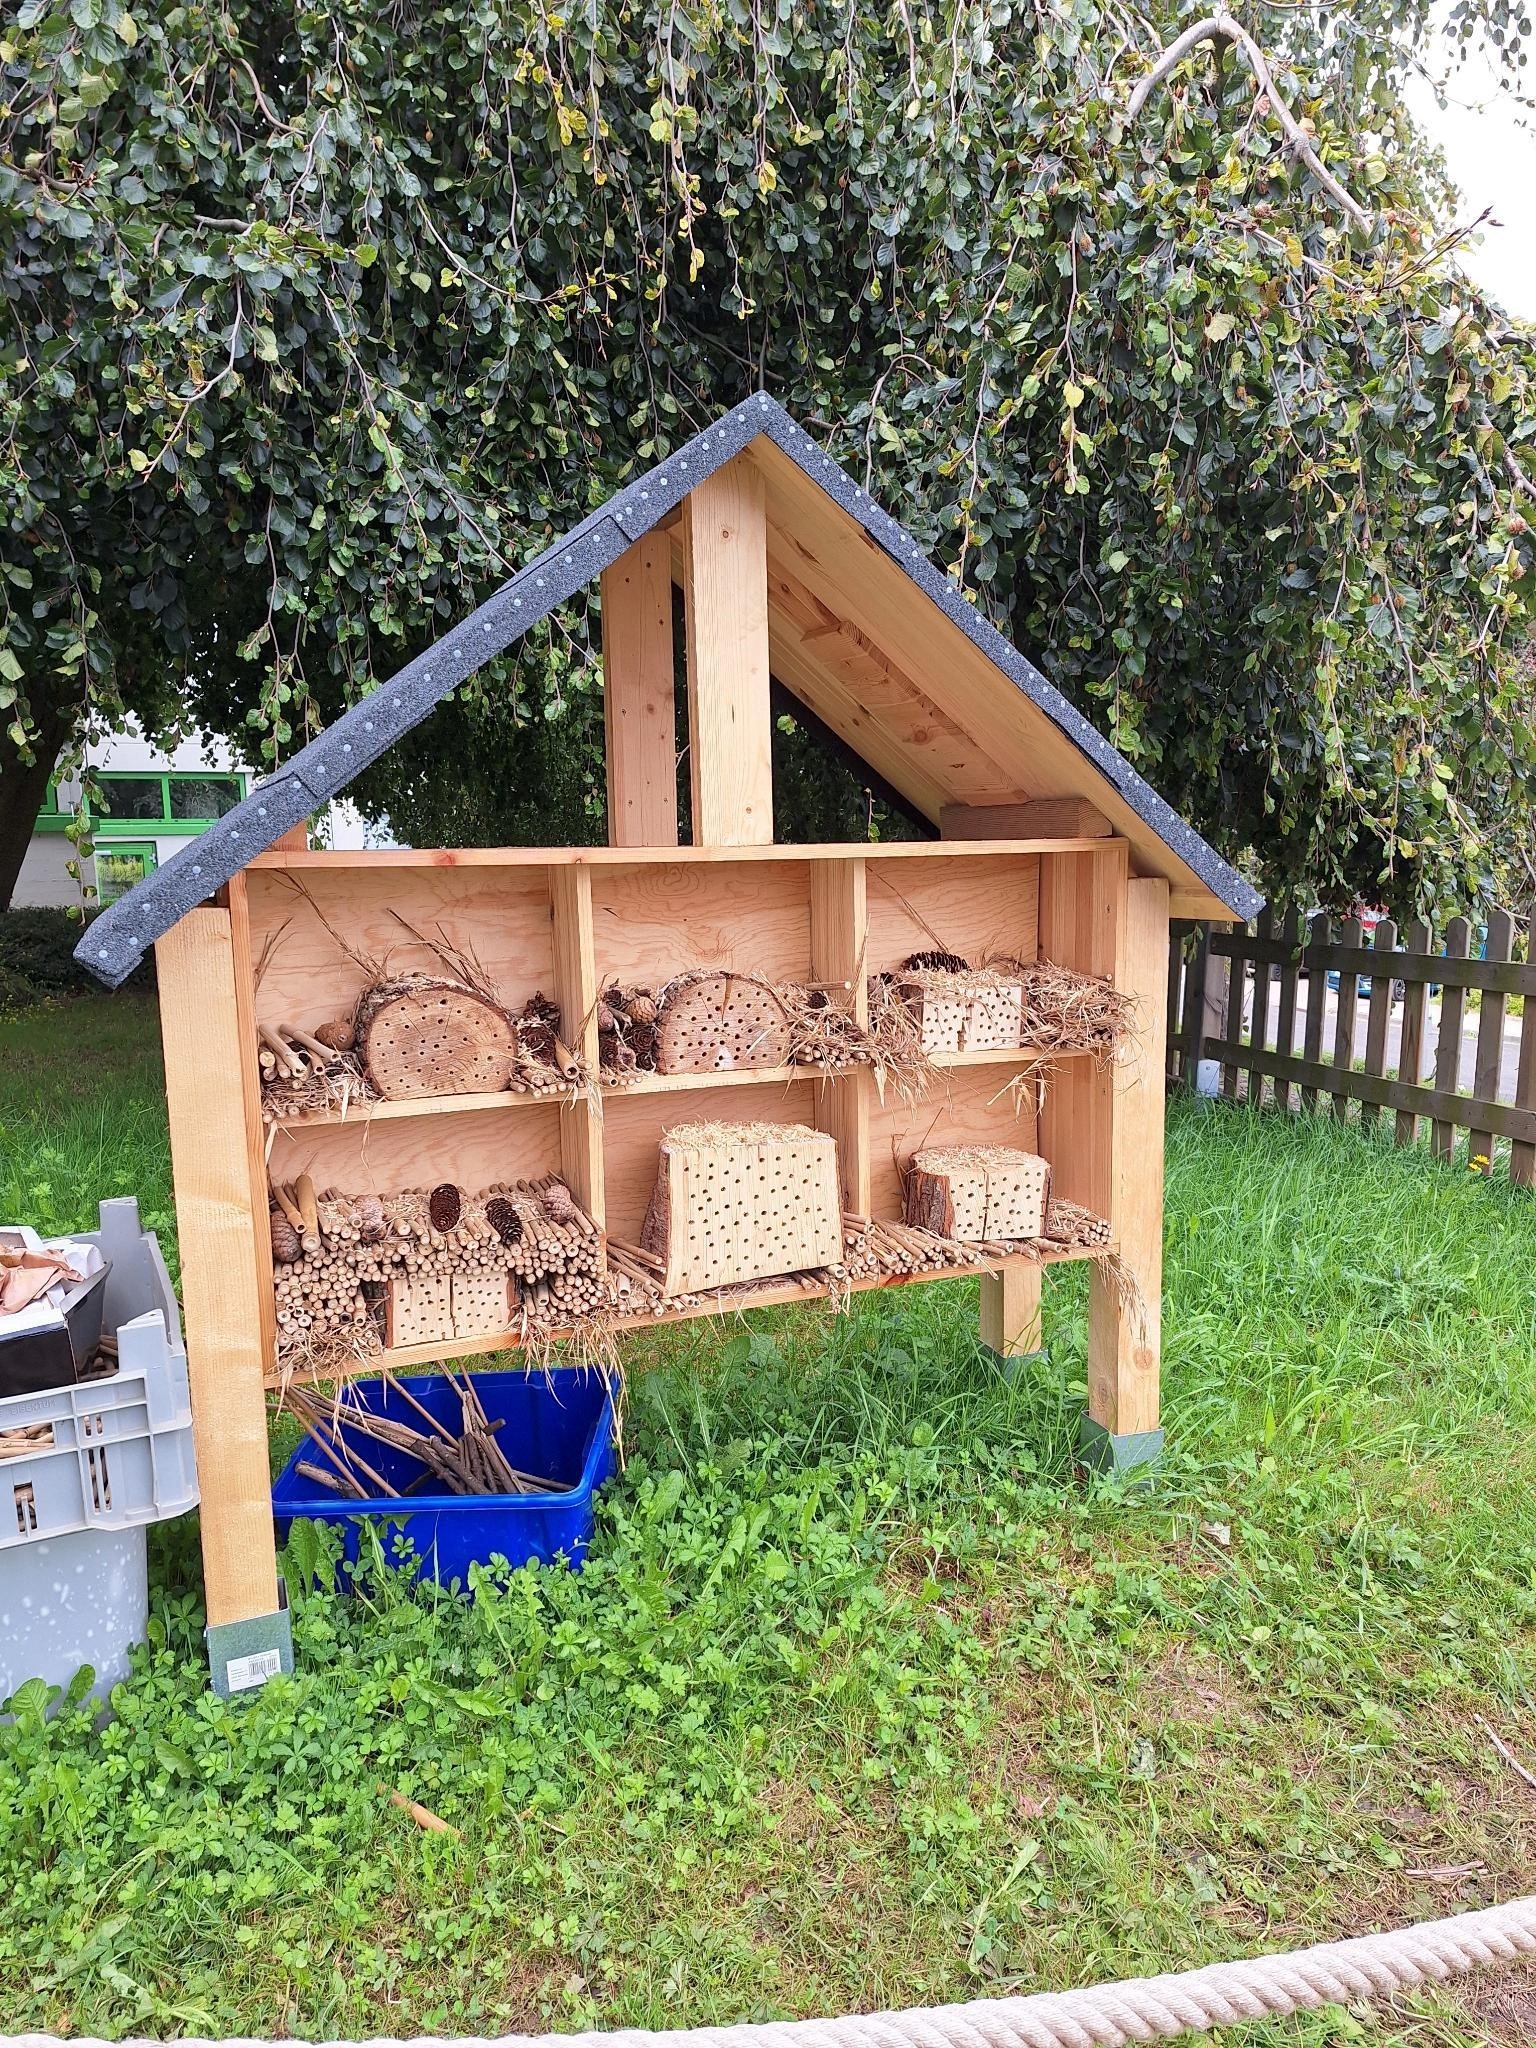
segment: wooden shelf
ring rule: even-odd
[[[831,1290],[822,1284],[791,1279],[765,1282],[694,1307],[615,1319],[615,1335],[712,1317],[727,1317],[755,1309],[829,1299]],[[847,1293],[979,1277],[1009,1269],[1060,1265],[1100,1257],[1108,1247],[1077,1247],[1043,1251],[1038,1258],[1023,1255],[911,1274],[860,1277],[846,1284]],[[407,1372],[463,1358],[520,1349],[516,1338],[506,1333],[492,1333],[484,1336],[384,1350],[358,1370],[361,1377],[376,1371]],[[313,1376],[299,1372],[292,1377],[302,1381]],[[268,1384],[275,1387],[279,1379],[271,1377]],[[563,1332],[550,1333],[557,1341]]]
[[[338,1108],[275,1120],[277,1128],[294,1131],[415,1117],[505,1111],[543,1106],[568,1107],[573,1099],[567,1092],[539,1094],[508,1090],[485,1093],[355,1102],[344,1111]],[[789,1085],[804,1082],[843,1084],[873,1070],[861,1064],[830,1071],[802,1064],[759,1068],[667,1074],[646,1073],[629,1084],[604,1084],[600,1091],[603,1101],[746,1086]],[[1022,1070],[1046,1062],[1094,1057],[1092,1049],[1043,1050],[1020,1047],[932,1054],[933,1065],[941,1071],[1013,1066]]]
[[[421,869],[624,867],[757,863],[787,864],[858,859],[874,864],[915,860],[965,860],[988,855],[1100,854],[1123,841],[1101,838],[966,839],[844,844],[565,848],[365,849],[337,851],[272,848],[252,858],[250,870],[310,870],[339,873],[396,868]]]

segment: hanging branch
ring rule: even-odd
[[[1135,122],[1152,93],[1198,45],[1208,41],[1229,42],[1241,48],[1254,75],[1258,98],[1269,100],[1294,154],[1303,161],[1317,181],[1352,219],[1369,230],[1371,216],[1327,168],[1314,145],[1277,89],[1263,50],[1237,19],[1223,8],[1191,25],[1165,49],[1131,94],[1127,110],[1128,121]]]

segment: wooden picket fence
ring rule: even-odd
[[[1482,957],[1471,957],[1473,928],[1465,916],[1450,919],[1440,944],[1427,923],[1412,923],[1402,934],[1386,919],[1365,935],[1359,923],[1265,911],[1254,928],[1174,924],[1169,987],[1169,1079],[1191,1086],[1200,1060],[1220,1063],[1220,1093],[1292,1112],[1325,1106],[1342,1118],[1354,1102],[1367,1125],[1391,1112],[1398,1144],[1413,1144],[1426,1122],[1435,1154],[1453,1159],[1463,1130],[1468,1163],[1488,1172],[1507,1146],[1511,1180],[1536,1187],[1536,963],[1531,959],[1530,923],[1502,910],[1490,913]],[[1469,1076],[1463,1075],[1468,996],[1476,990],[1481,998]],[[1506,1020],[1511,997],[1524,999],[1516,1051],[1506,1045]],[[1208,1032],[1208,989],[1214,988],[1227,1019],[1224,1035]],[[1337,1003],[1329,1004],[1328,975],[1338,976]]]

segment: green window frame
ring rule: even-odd
[[[147,832],[157,836],[197,836],[248,794],[248,779],[242,772],[206,770],[156,771],[105,770],[97,778],[103,784],[126,784],[156,785],[154,807],[147,805],[132,815],[113,816],[110,811],[92,813],[90,824],[93,836],[100,838],[143,838]],[[185,804],[199,785],[221,792],[222,807],[205,806],[213,815],[177,816],[178,798]]]
[[[71,822],[70,814],[59,810],[57,782],[51,779],[47,786],[44,801],[34,825],[34,832],[48,834],[63,834]]]
[[[155,871],[159,863],[154,841],[141,839],[136,841],[118,840],[97,848],[94,863],[99,906],[104,907],[117,900],[140,881]]]

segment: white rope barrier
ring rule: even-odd
[[[454,2048],[1117,2048],[1332,2004],[1358,2004],[1536,1955],[1536,1896],[1378,1935],[1084,1989],[869,2015],[714,2027],[498,2037],[457,2037]],[[59,2038],[40,2032],[0,2037],[0,2048],[109,2048],[87,2037]],[[303,2044],[240,2039],[211,2044],[197,2037],[179,2037],[178,2048],[303,2048]],[[349,2048],[432,2048],[431,2036],[404,2042],[377,2037]],[[141,2039],[114,2048],[154,2048]]]

